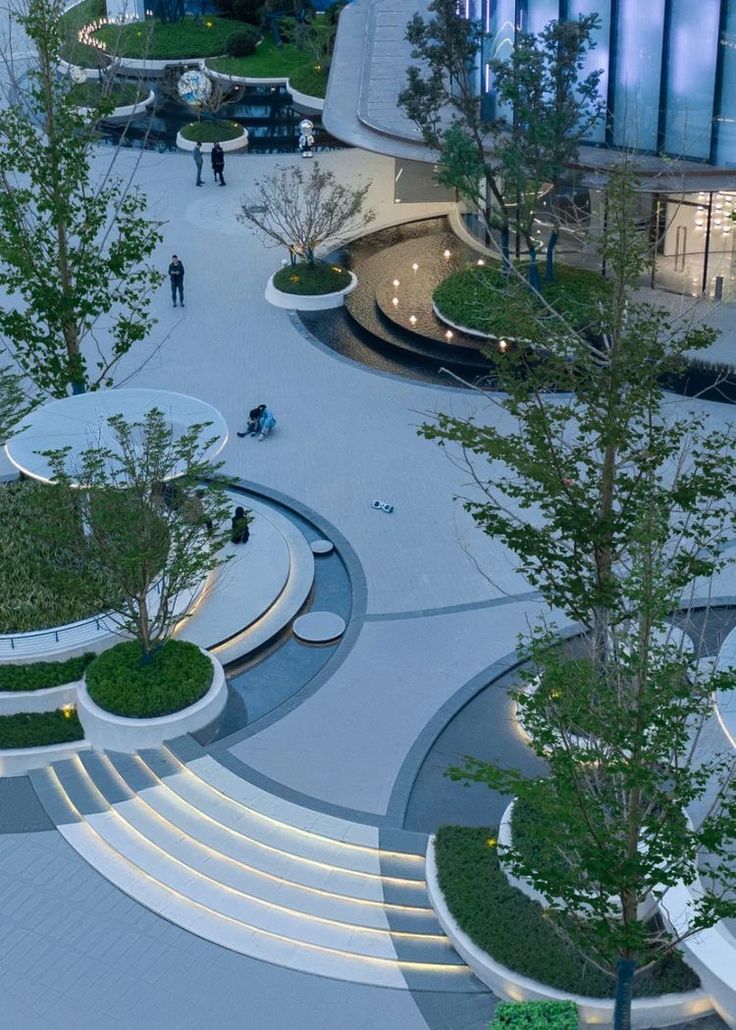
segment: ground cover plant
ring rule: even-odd
[[[461,927],[481,949],[508,968],[558,989],[595,997],[613,997],[615,978],[581,959],[580,951],[557,933],[540,905],[509,884],[499,865],[496,845],[497,829],[488,828],[445,826],[438,831],[435,845],[439,884],[451,913]],[[699,984],[698,978],[677,955],[666,959],[658,966],[641,974],[634,982],[634,995],[641,997],[695,989]]]
[[[541,301],[537,302],[522,277],[510,283],[505,280],[500,262],[489,259],[485,265],[472,264],[453,273],[436,288],[433,297],[437,310],[454,324],[498,337],[520,337],[525,335],[524,317],[533,318],[536,312],[543,310]],[[543,300],[576,329],[596,331],[598,327],[601,300],[610,295],[610,285],[597,273],[558,264],[554,281],[541,283],[539,288]],[[519,301],[523,301],[523,293],[528,293],[528,302],[521,314]],[[509,292],[515,293],[515,303],[509,303]]]
[[[103,100],[110,102],[116,107],[126,106],[136,104],[147,96],[147,91],[138,82],[128,81],[116,81],[108,88],[102,89],[99,80],[91,79],[83,83],[75,84],[70,91],[70,97],[74,104],[81,107],[92,107],[97,105]]]
[[[90,569],[88,549],[78,514],[71,505],[65,504],[54,486],[23,480],[0,485],[0,524],[5,528],[0,538],[0,633],[16,633],[40,630],[82,620],[103,611],[89,596],[90,579],[94,580],[99,601],[112,600],[115,593],[103,573]]]
[[[502,1002],[497,1005],[490,1030],[578,1030],[578,1017],[577,1008],[574,1002],[558,1001],[533,1001],[529,1002]]]
[[[228,38],[234,32],[242,29],[242,22],[217,16],[207,16],[201,19],[187,16],[180,22],[167,23],[151,20],[130,23],[126,25],[106,25],[96,31],[93,36],[105,43],[110,51],[121,57],[157,59],[179,59],[209,57],[225,53]]]
[[[238,123],[231,121],[213,121],[208,120],[190,123],[181,130],[182,136],[189,141],[206,143],[223,142],[239,138],[243,135],[243,127]]]
[[[305,53],[294,45],[285,43],[278,49],[270,36],[266,36],[258,46],[254,54],[243,57],[219,56],[207,61],[207,68],[223,74],[257,78],[270,78],[289,77],[298,70],[314,63]]]
[[[67,684],[81,679],[86,668],[95,657],[92,652],[63,661],[55,662],[36,662],[24,664],[0,664],[0,691],[32,691],[45,689]]]
[[[126,641],[100,654],[88,667],[86,675],[87,688],[92,699],[105,710],[127,718],[153,718],[172,714],[193,704],[206,694],[212,683],[213,667],[209,658],[193,643],[169,639],[163,646],[152,654],[149,661],[143,661],[143,651],[138,641]]]
[[[50,712],[32,713],[20,713],[12,715],[0,716],[0,749],[25,748],[65,743],[83,739],[84,732],[75,709],[61,709]]]
[[[320,98],[325,98],[328,79],[328,71],[323,68],[317,68],[310,62],[294,70],[289,77],[290,86],[294,89],[307,95]]]
[[[343,267],[319,263],[310,265],[305,262],[300,262],[293,266],[286,266],[274,275],[274,286],[283,292],[298,295],[315,295],[331,293],[343,289],[348,286],[351,281],[349,273]]]

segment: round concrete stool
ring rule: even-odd
[[[316,555],[326,555],[330,553],[334,550],[334,546],[331,541],[324,539],[316,539],[310,542],[312,552]]]
[[[326,643],[337,639],[343,634],[346,627],[345,619],[334,613],[321,611],[312,611],[298,617],[293,624],[294,635],[303,642],[312,643]]]

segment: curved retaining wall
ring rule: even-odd
[[[155,93],[151,89],[146,98],[132,105],[124,105],[114,108],[112,112],[103,119],[105,121],[126,121],[144,113],[150,104],[154,103],[155,97]],[[91,109],[82,107],[76,109],[81,113],[86,116],[91,113]]]
[[[247,148],[249,144],[249,137],[247,129],[244,128],[243,135],[235,139],[223,141],[221,143],[222,151],[227,152],[236,151]],[[181,132],[177,132],[176,143],[177,148],[191,153],[195,147],[195,142],[187,139],[183,136]],[[208,155],[212,152],[213,143],[202,143],[202,155]]]
[[[455,948],[480,980],[502,999],[512,1001],[553,1000],[570,1000],[576,1003],[581,1026],[611,1026],[614,1002],[564,992],[547,986],[506,968],[480,949],[459,926],[450,912],[438,884],[434,845],[434,836],[430,836],[426,857],[426,880],[427,892],[440,924]],[[703,989],[679,994],[666,994],[655,998],[634,1000],[632,1007],[632,1026],[641,1030],[651,1027],[667,1027],[713,1012],[713,1002]]]
[[[351,282],[343,290],[321,295],[299,295],[286,293],[277,289],[273,284],[274,273],[269,279],[265,291],[265,299],[274,306],[290,310],[301,310],[310,311],[325,310],[339,307],[343,305],[345,296],[349,294],[356,288],[358,280],[354,273],[350,272]]]
[[[0,777],[15,777],[25,775],[30,771],[43,768],[55,762],[69,758],[80,751],[92,749],[89,741],[85,739],[66,743],[25,749],[8,749],[0,750]]]
[[[78,691],[83,683],[79,680],[49,688],[32,691],[0,691],[0,716],[24,713],[33,713],[54,711],[68,704],[77,705]]]
[[[213,666],[213,681],[208,691],[199,701],[185,709],[167,716],[147,719],[125,718],[103,710],[90,697],[84,682],[80,685],[78,693],[78,714],[85,733],[85,739],[96,749],[132,753],[140,749],[158,747],[166,740],[199,730],[214,720],[224,709],[227,699],[227,685],[222,664],[212,654],[208,654]]]

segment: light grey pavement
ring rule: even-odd
[[[122,364],[117,383],[181,390],[215,404],[234,431],[252,405],[265,400],[278,418],[277,430],[264,443],[232,437],[223,454],[227,472],[292,496],[328,519],[353,546],[368,582],[367,617],[338,672],[287,717],[235,746],[239,757],[273,779],[320,799],[375,813],[384,813],[398,771],[422,728],[467,681],[514,648],[518,634],[541,607],[525,597],[529,589],[501,547],[479,534],[453,496],[468,493],[468,476],[437,447],[418,438],[415,429],[426,413],[441,409],[503,422],[506,417],[477,394],[386,377],[349,363],[308,340],[283,312],[264,303],[264,285],[284,254],[266,247],[235,220],[240,199],[255,178],[296,159],[227,155],[227,189],[195,189],[189,156],[147,153],[141,157],[137,178],[150,197],[152,212],[166,223],[157,261],[164,270],[175,251],[186,266],[184,310],[172,310],[166,284],[153,301],[160,326]],[[0,940],[0,981],[10,1027],[216,1028],[415,1030],[480,1028],[488,1017],[460,996],[451,1012],[405,993],[356,987],[264,965],[205,943],[144,910],[99,877],[53,832],[0,836],[0,908],[6,925]],[[344,181],[361,174],[372,177],[371,201],[379,212],[375,227],[442,211],[442,205],[393,204],[393,161],[357,150],[319,156]],[[731,417],[731,408],[697,403],[716,423]],[[374,497],[394,503],[392,516],[371,508]],[[718,584],[724,594],[736,595],[736,573]],[[121,172],[132,166],[138,155],[124,151],[119,160]]]

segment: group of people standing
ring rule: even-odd
[[[224,174],[224,167],[225,161],[223,149],[219,142],[214,142],[211,153],[211,163],[215,182],[217,182],[219,176],[219,184],[225,187]],[[193,156],[196,167],[196,186],[204,186],[201,176],[203,163],[203,159],[202,142],[197,142],[194,147]]]

